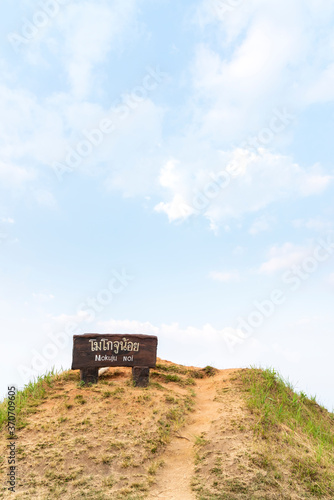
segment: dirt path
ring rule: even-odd
[[[197,396],[196,401],[196,410],[191,416],[188,425],[182,428],[178,436],[174,437],[168,446],[164,455],[164,459],[165,465],[157,475],[156,482],[147,498],[149,500],[159,499],[164,500],[195,500],[196,497],[191,488],[191,481],[194,471],[194,445],[197,437],[204,432],[208,432],[212,424],[223,412],[222,403],[215,401],[217,383],[223,380],[228,381],[229,377],[236,370],[221,370],[216,376],[198,381],[195,391]],[[226,407],[225,411],[230,411]]]

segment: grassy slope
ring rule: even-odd
[[[130,371],[126,369],[113,369],[103,376],[98,386],[80,388],[78,371],[48,375],[26,388],[18,399],[18,452],[21,477],[17,494],[9,498],[75,499],[140,499],[145,497],[155,479],[156,472],[163,467],[164,449],[175,431],[185,425],[189,416],[196,417],[196,391],[200,389],[201,378],[214,374],[210,371],[188,368],[160,361],[156,370],[152,370],[150,386],[146,389],[134,388],[130,380]],[[227,383],[216,377],[216,401],[222,405],[221,417],[213,423],[208,434],[195,437],[194,452],[195,471],[192,483],[194,493],[199,500],[268,499],[334,499],[334,416],[302,393],[298,395],[272,370],[249,369],[237,371]],[[1,432],[0,456],[4,456],[6,431],[5,402],[0,407],[0,422]],[[3,485],[8,466],[4,459],[0,464],[0,481]],[[10,497],[4,488],[0,493],[0,499]]]
[[[182,426],[186,415],[191,412],[194,405],[193,376],[204,376],[205,372],[178,367],[170,369],[171,363],[162,363],[151,374],[151,385],[146,389],[132,387],[129,369],[112,369],[101,378],[97,386],[81,387],[79,381],[79,371],[50,374],[29,385],[18,397],[18,454],[21,478],[15,495],[0,489],[0,498],[41,498],[46,499],[67,498],[74,499],[85,498],[96,499],[113,498],[141,499],[149,487],[156,471],[163,464],[162,457],[164,447],[169,440],[171,432]],[[6,438],[5,403],[0,407],[1,436]],[[3,485],[8,466],[3,458],[0,467],[0,483]],[[5,455],[4,439],[2,439],[0,457]]]
[[[334,500],[334,416],[303,393],[297,394],[274,370],[248,369],[238,371],[231,382],[233,387],[217,385],[217,397],[227,405],[230,397],[234,402],[238,393],[243,403],[238,411],[226,414],[212,426],[210,433],[202,437],[202,442],[197,446],[195,474],[193,480],[193,488],[200,500],[245,499],[278,499],[285,500],[322,498],[330,500]]]

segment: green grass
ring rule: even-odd
[[[203,433],[199,436],[195,436],[195,446],[205,446],[203,445],[207,444],[207,440],[204,438],[204,434],[206,433]]]
[[[256,410],[262,415],[258,425],[260,431],[264,431],[268,429],[277,427],[281,423],[287,425],[293,430],[299,430],[313,438],[320,446],[333,450],[334,442],[334,414],[329,412],[317,403],[315,398],[308,398],[303,392],[299,393],[294,392],[293,388],[290,382],[284,380],[276,370],[269,368],[264,370],[258,369],[253,369],[242,372],[242,379],[245,389],[251,395],[248,399],[248,407],[252,410]]]
[[[216,369],[211,366],[207,366],[202,369],[190,369],[185,367],[174,365],[175,364],[165,365],[157,362],[156,367],[156,371],[163,372],[168,374],[172,374],[187,375],[188,379],[184,382],[189,385],[194,385],[193,378],[201,379],[207,376],[214,376],[216,373]],[[165,379],[168,383],[168,381],[180,382],[181,378],[177,378],[177,376],[165,375]],[[161,378],[164,375],[160,373]]]
[[[59,374],[53,370],[29,383],[17,396],[17,426],[19,439],[28,441],[24,448],[26,454],[22,466],[22,477],[31,479],[26,483],[31,498],[35,497],[38,490],[42,490],[46,498],[60,498],[75,489],[81,492],[83,498],[142,499],[154,480],[154,476],[163,464],[161,457],[165,447],[175,432],[181,428],[194,406],[195,393],[192,388],[191,370],[179,366],[178,372],[171,370],[161,370],[161,379],[150,383],[147,388],[136,388],[132,387],[130,370],[112,371],[100,380],[98,385],[81,387],[78,372],[67,371]],[[6,434],[7,410],[7,400],[0,403],[0,415],[2,419],[2,433]],[[88,487],[87,473],[98,464],[98,473],[94,475],[94,487]],[[29,476],[28,463],[39,471],[35,479]],[[65,467],[63,457],[65,453],[70,456],[73,467]],[[32,445],[28,436],[33,436],[39,442]],[[53,436],[54,447],[50,445],[49,435]],[[44,461],[48,464],[45,470],[40,465]],[[85,458],[81,469],[81,455]],[[39,426],[39,411],[42,422]]]
[[[217,371],[214,367],[210,366],[206,366],[203,370],[206,375],[210,377],[215,375]]]
[[[195,437],[195,469],[191,485],[197,500],[242,500],[269,499],[297,498],[334,500],[334,415],[318,404],[314,398],[308,398],[304,392],[296,393],[290,382],[285,381],[275,369],[251,368],[237,371],[230,379],[232,383],[228,385],[218,382],[216,387],[217,395],[213,400],[221,405],[239,402],[231,416],[227,414],[214,422],[215,426],[206,433]],[[239,403],[243,411],[238,412]],[[231,443],[231,450],[227,447]]]
[[[311,494],[321,498],[334,498],[334,414],[328,411],[317,403],[314,397],[309,399],[304,392],[296,393],[290,382],[285,380],[277,371],[271,368],[265,369],[252,368],[241,372],[241,379],[243,388],[247,395],[247,405],[251,412],[256,415],[256,422],[254,426],[255,434],[270,443],[281,441],[281,449],[285,449],[284,461],[289,469],[291,476]],[[265,469],[264,464],[270,464],[272,468],[276,457],[269,457],[263,456],[261,468]]]
[[[25,417],[30,413],[34,413],[36,407],[46,398],[47,387],[52,387],[55,381],[59,380],[60,374],[53,368],[44,375],[38,377],[26,384],[23,390],[17,392],[15,400],[16,424],[17,429],[23,428],[26,424]],[[6,399],[0,403],[0,431],[7,423],[7,399]]]
[[[178,375],[173,373],[162,373],[154,371],[153,371],[151,375],[152,378],[157,378],[161,380],[162,382],[167,383],[171,382],[184,383],[184,379]]]
[[[177,373],[186,374],[188,373],[188,369],[185,368],[181,366],[173,365],[175,364],[166,365],[161,363],[157,363],[156,366],[156,370],[167,372]]]
[[[81,404],[81,405],[86,403],[86,401],[81,394],[79,394],[75,396],[74,400],[79,404]]]

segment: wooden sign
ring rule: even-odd
[[[81,379],[85,382],[97,382],[98,376],[98,369],[102,367],[116,366],[126,366],[133,367],[134,380],[138,379],[138,385],[142,385],[146,382],[139,382],[142,377],[147,378],[148,385],[149,368],[153,368],[156,366],[157,344],[158,340],[156,336],[144,335],[104,334],[92,334],[76,335],[73,336],[73,349],[72,370],[81,369]]]

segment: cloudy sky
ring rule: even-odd
[[[147,333],[159,336],[159,356],[179,363],[219,367],[273,366],[295,385],[333,410],[334,290],[333,156],[334,76],[334,3],[330,0],[141,0],[17,0],[3,0],[0,21],[1,37],[0,72],[0,224],[1,396],[12,382],[20,386],[52,367],[70,367],[73,333]]]

